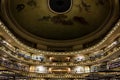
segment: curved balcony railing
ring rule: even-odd
[[[120,73],[118,72],[110,72],[112,73],[108,72],[109,73],[104,72],[100,72],[88,73],[74,74],[68,74],[70,73],[64,74],[52,74],[48,73],[46,74],[36,73],[32,72],[28,73],[20,72],[24,75],[27,76],[33,78],[31,77],[38,78],[71,78],[80,79],[78,78],[83,79],[84,79],[90,75],[92,75],[96,74],[98,76],[99,75],[103,76],[108,75],[120,75]]]
[[[116,53],[114,52],[119,51],[119,47],[116,48],[116,47],[111,50],[103,55],[105,55],[106,56],[99,58],[89,60],[85,60],[80,62],[70,63],[72,62],[62,63],[56,63],[46,62],[40,63],[39,61],[35,61],[30,59],[31,60],[26,60],[23,58],[21,58],[16,55],[15,54],[14,52],[10,52],[8,49],[7,51],[5,47],[1,47],[0,49],[1,49],[8,54],[15,57],[16,58],[25,62],[33,64],[38,64],[46,66],[52,65],[50,66],[70,66],[68,65],[72,66],[83,65],[90,63],[89,64],[93,62],[95,62],[104,58],[106,58],[110,56],[110,55]],[[96,61],[96,59],[97,59],[97,60]]]
[[[100,58],[96,60],[97,59],[92,60],[88,60],[79,62],[73,62],[75,63],[70,62],[64,63],[56,63],[48,62],[40,63],[36,61],[30,60],[24,60],[24,58],[20,58],[16,55],[15,55],[9,51],[4,49],[6,48],[5,47],[1,47],[0,49],[7,53],[8,54],[12,56],[15,58],[17,58],[19,60],[23,61],[27,63],[33,64],[37,64],[47,66],[75,66],[82,65],[89,64],[100,61],[106,58],[107,58],[117,52],[120,51],[120,47],[116,47],[111,50],[108,52],[107,52],[105,56]],[[11,55],[11,54],[12,54],[13,55]]]
[[[20,64],[16,63],[13,63],[12,61],[1,58],[0,59],[1,64],[0,65],[12,70],[17,71],[21,74],[29,77],[45,78],[84,78],[90,74],[90,72],[81,72],[83,73],[80,72],[76,73],[73,71],[72,71],[68,73],[56,73],[58,74],[54,73],[48,73],[50,72],[44,73],[30,72],[30,70],[29,65]],[[120,73],[114,72],[110,73],[108,72],[110,74],[114,74],[112,73],[116,74],[120,74]],[[101,72],[95,72],[101,74],[105,74],[107,73]]]
[[[92,64],[94,62],[95,62],[99,61],[108,57],[112,54],[116,52],[116,50],[119,51],[119,47],[118,46],[120,42],[119,40],[117,40],[112,43],[107,47],[103,50],[102,49],[102,53],[91,55],[93,56],[89,56],[85,59],[80,61],[75,61],[63,63],[59,62],[61,63],[53,63],[42,60],[38,60],[32,59],[32,57],[30,55],[31,54],[24,51],[19,50],[14,47],[5,41],[4,40],[0,40],[0,46],[1,46],[0,50],[1,50],[11,56],[19,60],[21,60],[27,63],[32,64],[36,64],[34,65],[38,64],[36,65],[40,64],[38,65],[51,66],[67,66],[65,65],[70,66],[75,66],[79,65]],[[29,55],[27,55],[28,53]]]

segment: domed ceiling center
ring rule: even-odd
[[[68,9],[69,11],[72,5],[72,0],[49,0],[48,7],[49,5],[50,9],[58,13],[63,13],[68,11]]]
[[[22,30],[30,34],[41,38],[53,40],[68,40],[75,39],[88,35],[93,32],[101,28],[107,18],[109,13],[110,13],[110,1],[108,0],[68,0],[10,0],[8,1],[9,5],[9,9],[11,18],[15,21],[18,26],[16,27],[19,28],[22,32]],[[52,11],[50,10],[51,8],[52,10]],[[64,13],[61,12],[65,12],[66,13]]]

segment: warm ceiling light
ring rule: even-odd
[[[53,57],[48,58],[50,59],[51,62],[52,60],[56,58]]]
[[[50,69],[47,71],[51,72],[52,70],[52,68],[48,68]]]
[[[70,70],[72,69],[68,68],[68,72],[72,71]]]

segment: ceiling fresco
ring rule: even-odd
[[[15,37],[23,43],[31,47],[44,50],[53,51],[64,51],[68,50],[69,51],[79,50],[83,49],[88,48],[100,42],[111,30],[114,26],[113,25],[118,21],[119,17],[119,5],[118,0],[68,0],[1,0],[1,10],[0,8],[1,13],[0,15],[1,19],[6,25],[6,26]]]
[[[11,0],[9,1],[10,7],[10,12],[12,17],[20,27],[24,29],[28,32],[39,37],[46,38],[44,39],[62,40],[66,40],[78,38],[82,37],[93,32],[101,27],[101,26],[107,18],[110,11],[110,7],[109,0],[65,0],[67,1],[63,0]],[[53,6],[51,5],[55,3],[57,4]],[[68,9],[64,7],[66,7],[67,5]],[[60,10],[63,10],[61,13]],[[68,5],[65,3],[69,3]],[[65,12],[64,10],[65,8]]]

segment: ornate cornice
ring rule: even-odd
[[[30,47],[24,44],[15,37],[8,29],[2,21],[0,21],[0,28],[4,30],[7,34],[9,36],[13,39],[15,43],[16,43],[20,46],[30,51],[30,52],[42,54],[47,55],[74,55],[82,53],[86,53],[87,52],[95,49],[105,43],[105,41],[107,41],[116,31],[120,29],[120,19],[116,24],[114,28],[110,31],[102,41],[95,45],[89,48],[82,50],[70,52],[53,52],[45,51],[33,48]],[[117,37],[118,35],[115,36]],[[120,33],[116,33],[118,34]]]

